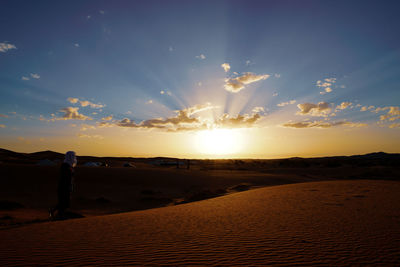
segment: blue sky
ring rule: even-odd
[[[61,149],[53,139],[57,137],[83,139],[113,139],[102,131],[106,128],[114,128],[115,132],[128,129],[133,136],[139,131],[164,132],[163,138],[170,139],[174,132],[203,130],[207,128],[276,128],[280,131],[306,131],[312,128],[322,135],[333,129],[363,128],[363,132],[372,131],[378,133],[372,138],[378,147],[382,140],[399,132],[400,68],[399,1],[115,1],[3,1],[0,13],[0,115],[0,134],[2,147],[24,150],[43,149]],[[399,148],[399,143],[393,139],[386,147]],[[192,121],[177,116],[179,109]],[[81,128],[91,124],[90,132]],[[220,66],[224,63],[230,66],[227,70]],[[86,153],[98,153],[87,148]]]

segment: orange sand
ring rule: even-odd
[[[358,181],[332,181],[295,184],[262,188],[197,202],[169,207],[111,215],[29,225],[17,228],[0,230],[0,266],[53,265],[63,266],[80,265],[157,265],[163,264],[176,265],[251,265],[326,264],[331,266],[352,264],[391,265],[400,264],[400,183],[391,181],[377,181],[362,180]]]

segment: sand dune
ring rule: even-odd
[[[206,264],[216,265],[327,264],[331,265],[358,264],[371,264],[394,265],[400,263],[400,183],[391,181],[367,181],[335,181],[295,184],[262,188],[198,202],[175,206],[127,213],[37,224],[0,231],[0,265],[62,265],[66,266],[91,264],[102,265],[148,264],[153,265],[165,264],[178,265]]]

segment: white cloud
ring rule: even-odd
[[[234,117],[230,117],[228,114],[224,114],[219,118],[218,118],[214,124],[220,127],[225,128],[248,128],[253,127],[253,126],[258,120],[262,118],[262,116],[261,115],[257,113],[253,113],[252,115],[245,114],[245,115],[238,114],[238,115]]]
[[[71,97],[67,98],[67,101],[73,104],[77,103],[79,100],[78,98],[74,98]]]
[[[82,102],[89,102],[88,104],[91,108],[95,108],[97,109],[105,107],[105,105],[101,104],[97,104],[87,101],[81,101],[82,108],[84,105],[83,106]]]
[[[297,107],[301,110],[296,113],[296,114],[301,115],[322,116],[325,117],[331,112],[331,106],[329,103],[325,102],[319,102],[318,104],[308,103],[298,104]]]
[[[281,76],[281,74],[276,74],[278,73],[274,74],[275,79],[276,78],[280,78]]]
[[[389,110],[386,115],[382,115],[380,116],[380,120],[387,120],[392,121],[400,119],[400,108],[397,106],[389,106],[391,107],[386,107],[381,110]]]
[[[162,90],[161,89],[160,94],[164,95],[166,93],[164,92],[166,91]]]
[[[89,15],[88,14],[87,19],[91,19],[91,15]]]
[[[96,104],[86,100],[80,100],[77,98],[70,97],[66,100],[69,102],[73,104],[75,104],[79,102],[82,107],[85,107],[90,106],[92,108],[96,108],[96,109],[105,107],[105,105],[101,104]]]
[[[324,90],[320,92],[321,95],[332,92],[332,90],[331,86],[335,83],[336,83],[336,78],[327,78],[323,80],[319,80],[316,82],[316,86]]]
[[[228,72],[229,71],[231,67],[230,67],[229,63],[225,63],[221,64],[221,67],[225,70],[223,71]]]
[[[362,127],[366,127],[367,125],[366,123],[362,123],[345,121],[332,122],[322,121],[313,121],[315,122],[307,121],[304,121],[300,122],[289,122],[282,125],[283,127],[296,128],[329,128],[337,126],[345,126],[355,128]]]
[[[17,49],[15,45],[4,42],[5,43],[0,43],[0,52],[3,52],[4,53],[8,51],[9,50],[13,49]]]
[[[284,102],[277,104],[277,106],[282,107],[283,107],[290,104],[295,104],[296,102],[296,100],[292,100],[290,101]]]
[[[245,64],[246,62],[246,66],[247,66],[251,65],[251,61],[250,60],[246,60]]]
[[[81,124],[83,125],[79,125],[81,126],[80,130],[82,131],[86,131],[91,129],[95,129],[97,128],[93,125],[85,124]]]
[[[77,43],[75,43],[74,45],[75,47],[79,47],[81,46]]]
[[[211,128],[234,128],[253,127],[258,120],[262,118],[262,117],[259,113],[265,110],[261,107],[254,107],[252,115],[245,114],[243,115],[239,114],[232,117],[227,114],[224,114],[212,121],[192,116],[198,113],[207,110],[218,108],[217,106],[213,106],[209,103],[201,105],[197,105],[184,109],[176,111],[177,115],[169,118],[156,118],[143,121],[139,123],[134,123],[136,122],[127,118],[112,124],[105,122],[100,123],[102,127],[111,127],[113,124],[121,127],[159,129],[172,132],[201,130]]]
[[[61,112],[66,113],[61,117],[55,119],[58,120],[69,120],[73,119],[80,120],[91,120],[93,119],[89,117],[79,113],[78,110],[80,109],[77,107],[67,107],[60,110]]]
[[[153,102],[153,100],[149,100],[145,103],[148,104],[152,104]]]
[[[113,116],[111,115],[106,117],[104,117],[100,120],[106,121],[108,121],[112,120]]]
[[[104,139],[104,137],[100,135],[90,135],[78,133],[77,136],[80,138],[87,138],[98,139],[102,140],[100,139]]]
[[[230,91],[228,92],[236,93],[240,91],[245,88],[245,85],[253,83],[261,80],[265,80],[271,76],[267,74],[262,75],[258,75],[248,72],[249,73],[245,73],[241,76],[234,78],[229,78],[225,80],[225,84],[224,86],[225,90]]]
[[[40,79],[40,75],[39,75],[35,73],[31,73],[30,76],[35,79]]]
[[[168,50],[171,52],[174,50],[172,46],[171,47],[170,45]]]
[[[21,79],[26,81],[29,80],[30,80],[30,78],[25,76],[21,76],[23,77]]]
[[[400,128],[400,123],[392,123],[394,124],[390,124],[389,127],[390,128]]]
[[[335,108],[337,109],[335,110],[343,110],[347,108],[352,106],[352,103],[350,102],[343,102]]]
[[[265,111],[264,107],[256,106],[258,107],[254,107],[252,111],[254,113],[258,113],[265,112]]]
[[[199,54],[201,55],[195,57],[198,59],[204,60],[206,57],[204,54]]]
[[[278,96],[278,93],[277,92],[273,92],[272,96]]]

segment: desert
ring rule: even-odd
[[[257,163],[253,160],[233,161],[193,161],[189,169],[185,166],[153,165],[154,159],[129,159],[133,167],[121,167],[127,159],[107,159],[111,164],[107,167],[85,167],[84,162],[94,158],[77,157],[81,164],[76,167],[76,192],[72,194],[71,211],[72,217],[65,220],[48,221],[47,207],[56,202],[56,191],[58,166],[39,166],[34,163],[39,161],[37,154],[15,154],[14,158],[7,157],[11,152],[3,150],[1,189],[1,203],[19,203],[13,208],[1,210],[1,249],[0,262],[2,266],[49,265],[69,266],[74,265],[228,265],[364,265],[396,265],[400,258],[399,242],[400,238],[400,194],[398,154],[377,153],[361,156],[335,158],[264,160]],[[38,154],[55,160],[61,155],[52,152]],[[176,158],[163,160],[176,163]]]

